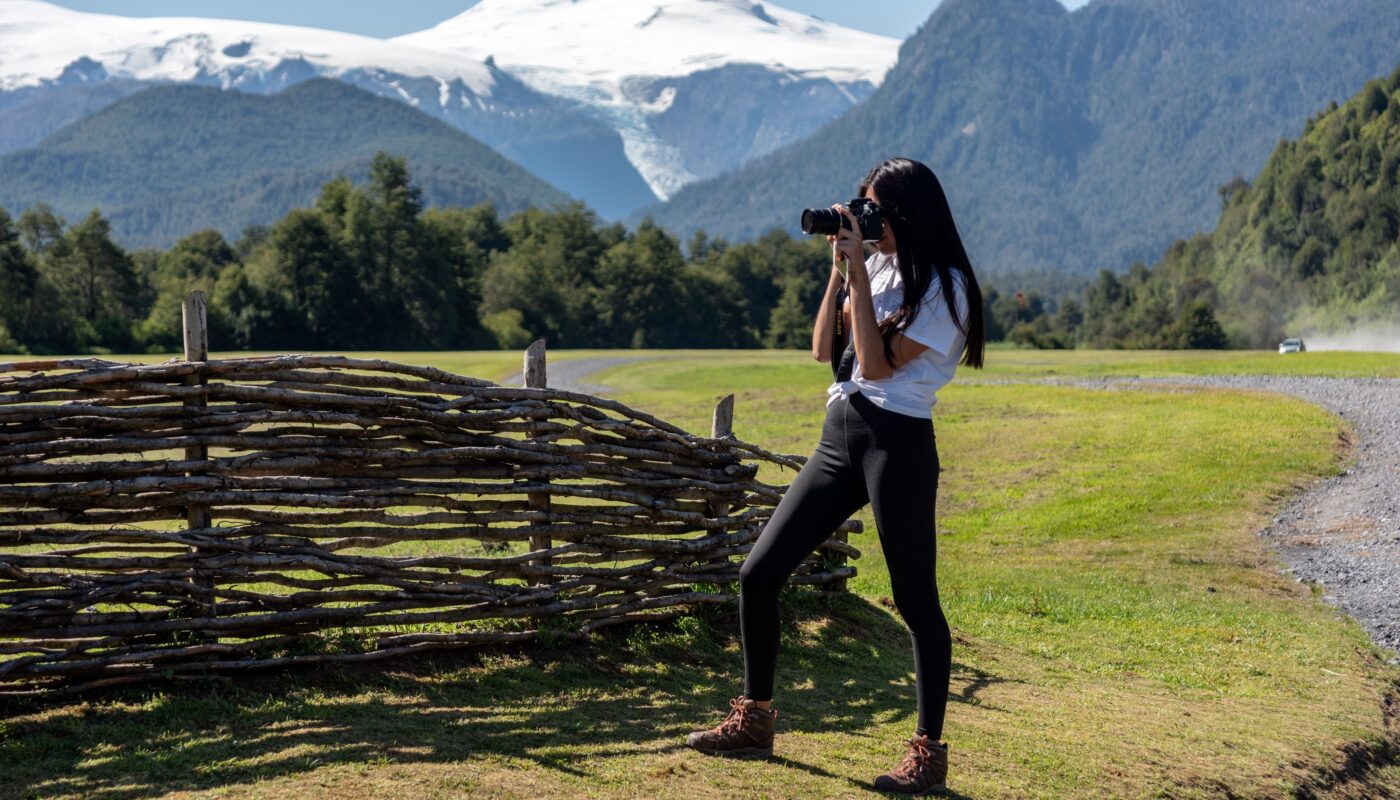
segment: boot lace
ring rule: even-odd
[[[719,727],[720,732],[731,733],[741,730],[748,721],[749,710],[745,705],[743,697],[730,698],[729,702],[731,710]],[[776,719],[776,709],[772,712]]]
[[[924,740],[912,738],[905,741],[910,748],[892,774],[897,778],[908,781],[922,775],[926,767],[932,761],[932,753],[925,745]]]
[[[729,713],[720,725],[720,731],[726,733],[736,732],[742,728],[747,719],[747,710],[744,705],[742,698],[732,698],[729,702],[731,709]]]

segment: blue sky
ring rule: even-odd
[[[60,5],[80,10],[134,16],[193,16],[234,18],[327,28],[380,37],[390,37],[427,28],[470,7],[476,0],[404,0],[389,4],[381,0],[169,0],[54,0]],[[872,3],[847,0],[779,0],[779,5],[852,27],[901,38],[906,37],[927,19],[938,0],[878,0]],[[1083,5],[1089,0],[1062,0],[1071,8]]]

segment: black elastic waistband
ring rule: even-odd
[[[852,408],[867,417],[878,417],[892,424],[909,426],[914,429],[922,429],[931,425],[931,418],[916,417],[883,408],[876,404],[861,392],[857,391],[845,396]]]

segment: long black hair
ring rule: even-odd
[[[904,291],[900,308],[880,324],[886,360],[893,366],[892,335],[908,328],[919,311],[922,299],[936,276],[954,322],[966,338],[961,364],[975,368],[984,366],[985,330],[982,293],[954,221],[942,186],[930,167],[911,159],[895,157],[876,165],[860,184],[859,195],[863,197],[868,189],[873,189],[885,219],[892,229],[896,242],[896,264],[901,276]],[[958,314],[952,272],[954,268],[963,274],[968,316],[963,320]]]

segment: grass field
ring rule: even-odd
[[[1285,375],[1339,377],[1400,377],[1400,354],[1356,352],[1308,352],[1281,356],[1273,351],[1040,351],[1007,348],[990,351],[988,376],[1146,376],[1169,377],[1192,375]]]
[[[942,393],[935,422],[944,470],[939,487],[939,585],[955,639],[953,686],[944,738],[951,743],[949,786],[965,797],[1370,797],[1400,794],[1394,743],[1386,744],[1382,704],[1400,676],[1355,624],[1279,571],[1280,562],[1253,533],[1293,491],[1340,466],[1342,422],[1309,404],[1254,392],[1148,390],[1116,392],[998,381],[1051,376],[1229,374],[1400,375],[1400,356],[1319,353],[1282,357],[1272,354],[1041,353],[998,349],[986,373],[965,373]],[[52,704],[10,704],[0,714],[0,797],[344,797],[861,797],[873,776],[893,765],[914,723],[912,660],[906,631],[893,609],[877,535],[867,513],[852,596],[828,600],[790,592],[778,675],[779,741],[773,762],[713,760],[679,747],[686,731],[715,723],[743,677],[734,611],[710,611],[674,624],[609,631],[583,647],[529,647],[241,678],[231,685],[156,687]],[[719,396],[735,392],[737,435],[781,452],[807,453],[818,438],[828,368],[796,353],[621,353],[643,357],[595,375],[623,401],[702,433]],[[520,367],[519,354],[371,354],[496,379]],[[560,351],[551,362],[604,353]],[[1349,782],[1369,760],[1384,762]]]

